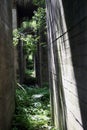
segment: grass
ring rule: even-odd
[[[19,89],[16,90],[16,108],[13,121],[12,124],[12,130],[54,130],[51,126],[51,122],[50,105],[49,96],[49,92],[48,88],[31,88],[25,87],[25,90]]]

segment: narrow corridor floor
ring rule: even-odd
[[[24,89],[20,88],[19,87],[16,91],[16,108],[13,121],[12,124],[12,130],[53,130],[52,126],[51,125],[51,121],[50,106],[49,89],[47,87],[43,88],[39,88],[29,87],[24,86]]]

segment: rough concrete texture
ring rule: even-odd
[[[41,86],[43,86],[47,84],[48,84],[49,79],[48,76],[48,60],[47,47],[47,42],[46,44],[40,47],[40,60],[41,74]]]
[[[0,130],[8,130],[10,129],[12,116],[14,109],[14,71],[13,58],[13,54],[12,37],[12,25],[11,20],[12,22],[12,16],[11,11],[12,13],[11,6],[11,0],[7,1],[8,0],[0,0]]]
[[[48,60],[47,47],[47,43],[44,45],[40,45],[40,43],[38,43],[37,46],[37,51],[35,57],[35,66],[36,74],[37,82],[40,87],[42,87],[47,84],[48,84],[49,80],[48,71]]]
[[[82,1],[78,0],[72,1],[74,0],[46,0],[47,10],[47,14],[48,34],[48,45],[49,65],[49,71],[50,81],[51,95],[52,107],[53,119],[56,126],[58,128],[61,130],[87,130],[87,70],[86,72],[87,64],[87,13],[87,1],[85,0]]]
[[[14,46],[14,70],[15,80],[18,81],[17,74],[19,73],[17,73],[19,69],[18,62],[18,53],[17,46]],[[13,4],[12,11],[12,26],[13,30],[17,29],[17,10],[15,5],[13,3],[12,6]]]

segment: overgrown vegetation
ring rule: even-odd
[[[53,130],[52,126],[51,125],[51,117],[50,110],[49,93],[48,88],[30,88],[25,86],[24,85],[25,89],[17,89],[16,92],[16,108],[14,118],[12,125],[12,130]]]
[[[19,39],[23,44],[23,54],[25,58],[26,63],[26,67],[24,71],[25,72],[24,74],[25,80],[24,84],[25,84],[29,85],[28,81],[29,83],[30,79],[32,83],[32,80],[36,81],[35,77],[32,77],[32,74],[33,76],[35,70],[34,65],[34,59],[37,54],[39,50],[38,50],[40,46],[43,46],[47,44],[46,41],[46,15],[45,6],[45,2],[46,1],[42,0],[42,2],[40,2],[37,0],[33,0],[34,4],[38,6],[37,10],[35,11],[34,12],[34,17],[33,15],[31,20],[29,20],[23,21],[20,26],[21,27],[15,30],[13,30],[13,42],[14,46],[17,46],[19,42]],[[32,73],[33,74],[28,73],[30,70]],[[30,60],[30,55],[33,58],[31,59]]]

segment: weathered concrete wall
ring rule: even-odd
[[[39,33],[38,36],[39,34],[40,38],[37,44],[37,48],[35,60],[36,61],[35,65],[36,63],[35,69],[36,67],[35,71],[36,69],[36,74],[37,82],[40,87],[44,87],[42,86],[49,84],[49,78],[48,74],[49,76],[48,71],[48,48],[47,39],[47,35],[43,33],[45,32],[48,31],[44,29],[46,28],[42,28]]]
[[[15,81],[19,80],[18,79],[17,76],[18,78],[18,72],[19,68],[18,63],[18,53],[17,46],[14,46],[14,71],[15,77]],[[16,6],[13,2],[12,6],[13,4],[12,9],[12,24],[13,30],[17,29],[17,11]]]
[[[42,87],[47,84],[48,84],[49,80],[48,71],[48,55],[47,50],[48,52],[47,47],[47,43],[43,44],[45,45],[41,45],[41,43],[38,43],[37,46],[36,60],[36,74],[37,82],[40,87]],[[46,42],[46,40],[44,41]]]
[[[17,11],[16,7],[12,9],[12,21],[13,29],[17,29]]]
[[[11,0],[7,1],[8,0],[0,0],[0,130],[9,130],[11,123],[12,116],[14,109],[14,74],[13,55],[12,38],[12,24],[11,20],[12,22],[11,5]]]
[[[23,45],[23,41],[19,39],[19,42],[17,46],[18,52],[18,58],[19,70],[18,69],[19,73],[18,71],[19,76],[19,80],[20,84],[23,84],[24,80],[24,58]]]
[[[45,86],[43,85],[48,84],[49,79],[48,74],[48,58],[47,47],[47,43],[41,46],[40,47],[40,60],[41,74],[41,86]]]
[[[48,40],[49,46],[48,44],[49,64],[50,85],[51,87],[51,94],[53,117],[55,124],[57,128],[60,128],[60,130],[87,130],[87,70],[86,72],[87,64],[87,30],[87,1],[85,0],[82,1],[78,0],[72,1],[74,0],[46,0],[47,6],[47,14],[48,34]]]

